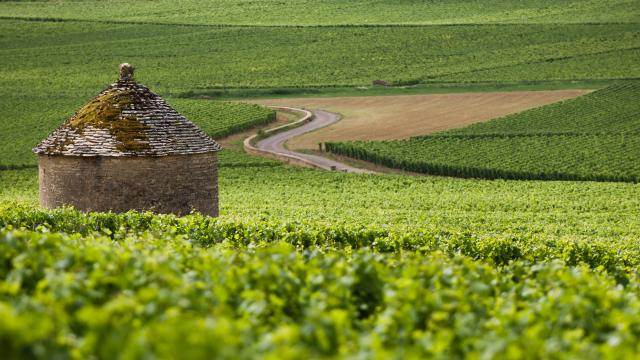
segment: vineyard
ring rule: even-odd
[[[186,117],[195,123],[210,136],[214,138],[220,138],[255,126],[267,124],[276,120],[276,112],[261,106],[242,103],[199,100],[177,99],[171,99],[167,101],[177,110]]]
[[[320,86],[324,87],[369,85],[373,79],[380,78],[400,84],[453,81],[457,75],[468,79],[462,81],[519,82],[534,80],[602,79],[640,77],[639,46],[640,33],[636,24],[512,25],[478,25],[407,27],[224,27],[78,22],[0,20],[0,112],[0,169],[12,169],[36,165],[29,149],[115,78],[114,65],[124,57],[138,67],[138,80],[177,105],[185,103],[185,111],[193,107],[176,96],[198,90],[235,88]],[[490,75],[475,78],[485,71],[491,71]],[[282,56],[294,51],[298,56]]]
[[[418,357],[441,356],[509,356],[598,358],[631,356],[638,351],[640,296],[637,267],[640,260],[637,243],[618,244],[583,242],[521,242],[512,238],[480,241],[463,236],[444,238],[416,228],[416,233],[394,234],[379,230],[285,226],[264,222],[235,224],[195,215],[182,218],[133,213],[84,215],[68,210],[49,212],[21,207],[5,207],[0,214],[0,227],[37,229],[33,230],[4,230],[0,232],[1,265],[0,312],[3,318],[0,335],[6,357],[107,357],[114,353],[135,357],[196,357],[249,358],[257,355],[290,358],[317,356],[366,356],[371,354]]]
[[[432,135],[397,141],[365,141],[338,143],[326,143],[327,151],[377,163],[387,166],[421,173],[469,178],[508,179],[625,181],[630,182],[640,182],[640,85],[637,81],[620,85],[614,85],[581,97],[541,107],[498,119]]]
[[[93,1],[0,1],[0,354],[6,359],[200,359],[434,358],[439,359],[631,359],[640,354],[640,164],[640,84],[640,8],[635,0],[475,1],[201,0],[137,2]],[[298,168],[246,154],[229,138],[219,156],[220,218],[192,214],[182,217],[144,213],[82,213],[70,208],[49,210],[38,207],[38,169],[31,148],[117,77],[115,66],[125,61],[135,64],[137,78],[212,136],[220,137],[274,121],[274,111],[253,105],[218,101],[222,92],[282,94],[304,87],[316,92],[340,87],[357,91],[377,78],[413,90],[472,86],[476,89],[569,88],[601,89],[584,96],[469,127],[398,142],[328,144],[327,149],[416,171],[496,180],[390,174],[362,175]],[[596,181],[511,181],[503,178],[586,180]],[[199,94],[214,98],[193,100]]]
[[[478,238],[507,237],[514,236],[526,241],[549,239],[620,242],[632,242],[640,237],[640,225],[635,217],[640,210],[640,189],[637,184],[621,183],[465,180],[435,177],[377,176],[324,172],[286,166],[276,161],[254,157],[232,149],[220,151],[220,202],[222,218],[239,222],[259,222],[264,220],[315,225],[334,225],[357,228],[364,226],[395,230],[400,233],[419,227],[434,233],[465,233]],[[0,203],[12,204],[17,198],[23,203],[37,205],[37,169],[0,171]]]
[[[186,26],[0,20],[0,32],[6,36],[0,38],[0,95],[13,97],[46,95],[72,97],[87,96],[114,80],[112,57],[125,57],[138,67],[139,80],[163,96],[201,89],[351,86],[370,85],[375,78],[398,84],[412,84],[424,82],[513,82],[559,80],[640,78],[640,66],[637,61],[640,44],[640,31],[635,24],[484,25],[384,27],[232,27]],[[93,41],[89,49],[86,41]]]
[[[202,0],[184,0],[179,3],[167,0],[149,2],[94,1],[75,2],[30,2],[24,3],[0,2],[0,16],[12,17],[60,19],[62,20],[79,19],[99,21],[136,22],[180,24],[215,25],[221,24],[240,25],[267,25],[278,26],[303,25],[307,26],[322,25],[450,24],[504,23],[590,23],[635,22],[640,14],[640,10],[634,1],[610,0],[605,2],[590,0],[539,0],[533,3],[510,0],[492,0],[481,3],[456,0],[429,2],[415,0],[396,2],[373,2],[365,0],[352,0],[347,3],[337,0],[294,0],[277,2],[267,1],[218,0],[214,2]]]
[[[363,141],[344,143],[326,143],[327,151],[373,162],[393,168],[428,174],[468,178],[505,179],[621,181],[636,182],[640,181],[640,163],[638,159],[640,152],[640,136],[634,135],[572,135],[509,137],[434,137],[411,140],[389,141]]]
[[[462,180],[392,176],[362,176],[294,168],[227,149],[220,154],[221,217],[216,219],[195,214],[181,218],[147,213],[107,214],[84,214],[71,209],[43,210],[29,204],[38,200],[35,170],[0,171],[0,219],[0,342],[7,357],[106,357],[114,353],[135,357],[190,357],[249,358],[262,355],[281,358],[403,355],[408,357],[469,356],[505,357],[526,352],[533,357],[626,357],[639,351],[637,340],[640,336],[638,270],[640,259],[639,187],[628,183],[525,182]]]

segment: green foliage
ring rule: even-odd
[[[227,149],[220,154],[221,217],[215,219],[193,214],[182,218],[145,213],[83,214],[71,209],[43,210],[33,205],[37,200],[37,172],[30,148],[117,76],[117,64],[126,61],[138,66],[137,77],[214,137],[270,121],[272,112],[254,107],[201,100],[182,100],[171,95],[224,92],[230,88],[282,88],[269,91],[289,94],[302,87],[369,85],[374,78],[405,85],[426,82],[518,82],[632,78],[640,76],[638,10],[634,1],[539,1],[533,4],[508,0],[484,2],[439,1],[351,2],[294,0],[282,2],[221,0],[214,3],[191,0],[180,2],[0,2],[0,185],[0,349],[6,358],[231,358],[523,358],[630,358],[640,352],[639,239],[640,188],[637,184],[484,181],[356,175],[299,169]],[[374,24],[515,23],[508,25],[412,26],[370,26]],[[367,26],[260,27],[255,24],[363,24]],[[92,21],[18,21],[7,17],[72,18]],[[203,26],[162,25],[158,23],[198,24]],[[596,130],[596,117],[585,117]],[[252,26],[209,26],[224,23]],[[633,129],[621,124],[617,132]]]
[[[351,0],[347,3],[336,0],[295,0],[274,2],[269,0],[252,1],[232,0],[218,0],[214,2],[201,0],[184,0],[179,3],[167,0],[150,2],[102,1],[77,1],[54,2],[0,2],[0,16],[36,18],[76,19],[122,22],[137,22],[191,24],[282,25],[385,24],[439,24],[492,23],[558,23],[639,22],[640,12],[636,2],[628,0],[609,0],[605,1],[585,0],[540,0],[533,2],[526,2],[510,0],[491,0],[480,2],[474,2],[455,0],[435,1],[408,0],[389,2],[365,0]]]
[[[168,102],[177,110],[186,117],[194,122],[210,136],[216,138],[220,138],[259,125],[267,124],[276,120],[276,112],[268,108],[257,105],[233,102],[225,102],[201,100],[179,99],[168,99]]]
[[[100,235],[69,235],[24,231],[0,231],[0,315],[0,340],[5,356],[22,358],[67,357],[107,357],[117,354],[126,357],[189,357],[251,358],[257,355],[288,358],[402,355],[412,357],[510,357],[624,357],[637,353],[640,334],[638,270],[623,271],[629,282],[622,285],[610,271],[583,265],[571,266],[560,260],[532,264],[526,261],[516,261],[498,267],[458,254],[446,255],[438,251],[426,253],[376,254],[363,250],[346,253],[321,251],[313,247],[302,252],[283,242],[256,248],[250,244],[231,250],[225,241],[207,248],[193,243],[188,236],[139,234],[116,239]]]
[[[38,184],[38,170],[36,166],[18,170],[0,170],[0,202],[7,201],[33,202],[37,200]]]
[[[222,217],[215,219],[194,215],[182,218],[139,213],[84,215],[72,209],[42,210],[32,206],[5,203],[0,206],[0,226],[35,230],[41,228],[51,232],[78,233],[86,235],[96,232],[108,234],[118,240],[132,233],[174,234],[187,236],[193,242],[206,246],[223,243],[235,248],[247,246],[265,246],[280,241],[288,242],[301,250],[317,248],[327,251],[349,251],[353,249],[370,248],[378,252],[390,253],[443,251],[448,254],[460,253],[497,264],[505,264],[512,260],[547,261],[560,258],[572,264],[586,263],[594,267],[634,266],[640,262],[637,254],[640,236],[640,227],[635,217],[640,208],[637,185],[613,184],[493,182],[405,181],[401,178],[380,179],[351,176],[333,176],[312,180],[309,171],[301,172],[267,167],[260,170],[265,178],[251,180],[248,174],[256,170],[249,168],[222,168]],[[241,172],[244,182],[231,180],[224,172]],[[361,198],[360,192],[369,190],[369,197]],[[299,193],[293,196],[291,190],[294,185]],[[332,182],[338,186],[326,186]]]
[[[639,182],[640,176],[640,83],[634,81],[609,87],[578,98],[537,108],[490,121],[408,140],[375,142],[367,141],[325,144],[328,151],[378,163],[389,167],[430,174],[470,178],[616,181]]]
[[[83,104],[66,99],[54,98],[46,99],[30,97],[3,99],[0,102],[0,148],[0,170],[11,169],[17,169],[37,166],[36,156],[31,152],[32,148],[45,138],[73,114],[74,108],[79,109]]]
[[[278,168],[282,168],[283,164],[279,161],[257,156],[251,156],[240,150],[229,149],[225,149],[225,151],[218,153],[219,167],[225,169],[239,168],[237,171],[247,176],[254,176],[256,171],[261,171],[261,168],[265,167]],[[234,187],[230,182],[230,186]]]
[[[471,181],[393,176],[361,176],[252,164],[253,157],[227,150],[220,173],[223,217],[215,219],[195,214],[180,218],[142,213],[85,215],[72,209],[46,210],[3,202],[0,211],[0,257],[0,340],[5,356],[30,357],[70,356],[80,358],[113,354],[136,357],[245,357],[307,358],[311,356],[450,356],[496,356],[526,352],[533,356],[614,357],[637,351],[637,268],[640,261],[640,229],[636,220],[640,206],[637,185],[625,184]],[[34,170],[3,171],[1,192],[25,182],[24,190],[36,195]]]
[[[435,234],[439,231],[467,233],[477,237],[512,236],[529,238],[622,242],[640,238],[640,227],[636,217],[640,210],[640,185],[627,183],[565,182],[485,180],[468,180],[434,177],[410,177],[395,175],[360,175],[318,171],[286,166],[279,162],[252,156],[229,148],[220,153],[219,185],[221,214],[224,219],[236,222],[271,220],[286,223],[303,221],[311,223],[347,226],[376,226],[403,232],[414,228],[427,229]],[[0,171],[0,204],[17,200],[34,204],[38,202],[37,169]]]
[[[613,135],[603,134],[601,135],[573,135],[506,137],[426,137],[419,139],[395,141],[363,141],[344,143],[325,143],[327,151],[339,154],[370,161],[390,167],[421,173],[468,178],[548,180],[580,180],[640,182],[640,136],[628,134]]]

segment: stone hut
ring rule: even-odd
[[[53,208],[68,204],[84,211],[103,211],[124,212],[131,209],[183,215],[193,210],[212,216],[218,216],[217,153],[221,148],[219,144],[143,85],[136,82],[133,77],[133,65],[121,64],[119,81],[110,85],[63,124],[33,150],[39,157],[39,180],[40,202],[43,207]]]

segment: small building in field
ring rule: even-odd
[[[121,64],[119,80],[108,87],[66,121],[46,139],[32,150],[39,156],[39,180],[40,202],[43,207],[52,208],[69,205],[84,211],[102,211],[125,212],[129,210],[145,210],[162,213],[186,214],[194,210],[207,215],[218,216],[217,153],[222,147],[145,86],[136,82],[133,76],[133,65]]]

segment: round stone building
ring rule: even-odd
[[[108,87],[70,118],[33,150],[39,157],[39,180],[40,202],[43,207],[52,208],[69,205],[84,211],[103,211],[124,212],[130,210],[145,210],[162,213],[186,214],[194,210],[207,215],[218,216],[217,153],[221,148],[219,144],[143,85],[136,82],[133,77],[133,67],[128,64],[121,64],[119,81]]]

